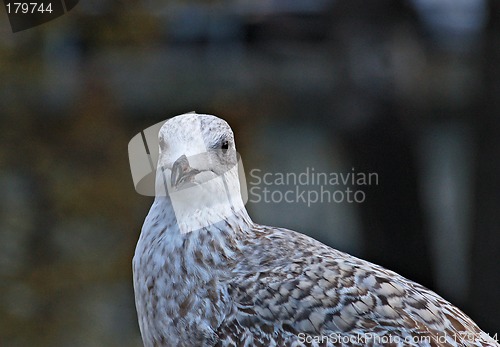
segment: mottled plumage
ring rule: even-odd
[[[465,314],[435,293],[389,270],[331,248],[307,236],[289,230],[255,224],[247,214],[240,197],[237,172],[228,170],[237,163],[232,131],[225,121],[213,116],[189,114],[169,119],[160,131],[160,155],[157,182],[158,192],[166,192],[161,186],[167,184],[169,192],[182,191],[184,185],[202,185],[207,181],[215,183],[190,198],[198,201],[179,203],[169,194],[158,194],[144,223],[133,261],[134,285],[140,329],[145,346],[204,346],[422,346],[500,346]],[[210,180],[223,174],[227,175],[221,184]]]

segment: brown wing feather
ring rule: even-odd
[[[268,229],[261,226],[252,243],[247,240],[242,261],[229,282],[230,294],[234,300],[235,310],[218,332],[222,340],[226,337],[239,342],[235,346],[246,345],[241,341],[252,340],[251,346],[289,345],[297,342],[300,333],[312,336],[356,336],[364,338],[372,336],[397,338],[408,341],[432,341],[431,345],[442,346],[456,346],[455,340],[467,334],[477,337],[477,341],[463,341],[459,345],[484,345],[486,338],[474,322],[462,312],[433,292],[389,270],[332,249],[307,236],[283,229]],[[366,340],[358,345],[377,345]]]

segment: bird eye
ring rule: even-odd
[[[224,140],[221,144],[221,148],[223,153],[225,154],[229,148],[229,142],[228,140]]]

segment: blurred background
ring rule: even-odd
[[[427,286],[467,312],[487,333],[500,333],[500,229],[500,3],[495,0],[428,0],[398,1],[322,0],[146,1],[83,0],[68,14],[41,26],[12,35],[6,13],[0,15],[0,346],[141,346],[133,296],[131,261],[142,223],[153,200],[135,193],[128,161],[127,142],[141,130],[167,118],[193,110],[219,115],[233,126],[250,187],[264,188],[249,173],[303,172],[312,167],[318,172],[377,172],[379,184],[363,187],[367,199],[362,203],[249,202],[247,206],[255,222],[297,229],[337,248],[383,265]],[[268,189],[284,192],[295,187],[275,185]]]

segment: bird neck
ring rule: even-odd
[[[169,267],[176,273],[180,275],[196,275],[199,279],[204,280],[204,274],[200,273],[208,269],[212,271],[216,269],[228,269],[235,258],[239,248],[239,242],[244,236],[245,225],[252,225],[253,223],[244,207],[237,211],[233,209],[231,214],[222,216],[216,222],[185,233],[177,220],[176,213],[169,196],[156,197],[144,224],[139,243],[145,252],[152,254],[162,254],[164,258],[158,260],[160,267]],[[199,215],[192,218],[203,218],[203,211]]]
[[[227,292],[218,283],[232,277],[232,272],[241,256],[241,246],[245,231],[244,224],[252,223],[244,209],[217,223],[186,233],[181,232],[169,196],[156,197],[144,224],[133,261],[134,287],[140,328],[144,339],[155,341],[159,335],[172,346],[179,345],[177,337],[187,333],[170,318],[180,315],[199,322],[199,326],[213,324],[217,325],[225,314],[225,306],[224,302],[227,298]],[[208,295],[220,301],[213,305],[202,298]],[[160,325],[162,329],[158,330],[158,320],[162,320]],[[160,297],[162,303],[155,306]],[[154,311],[157,306],[161,311]]]
[[[169,211],[180,231],[184,234],[209,227],[225,220],[229,220],[235,216],[249,219],[241,196],[240,183],[238,177],[238,167],[236,164],[233,168],[217,177],[208,180],[200,184],[196,184],[173,188],[166,177],[163,169],[158,171],[156,179],[156,191],[157,197],[156,201],[163,206],[163,210]]]

